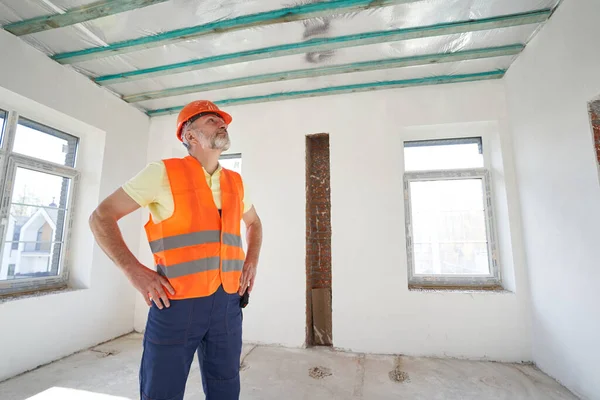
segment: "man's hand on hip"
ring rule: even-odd
[[[163,309],[163,305],[170,308],[170,303],[166,293],[165,288],[173,295],[175,292],[168,280],[156,272],[147,268],[141,264],[138,265],[127,270],[127,276],[133,285],[143,296],[148,306],[151,306],[151,301],[153,300],[159,309]]]
[[[255,262],[249,262],[247,259],[244,264],[240,281],[239,295],[242,296],[247,288],[250,294],[253,288],[257,270],[257,266]]]
[[[89,223],[93,234],[98,244],[114,263],[122,270],[135,287],[144,297],[149,307],[152,299],[161,310],[163,306],[170,307],[169,300],[164,289],[166,288],[171,294],[175,293],[168,280],[141,264],[126,246],[117,222],[123,217],[131,213],[141,207],[120,187],[99,205],[90,216]]]
[[[247,230],[246,234],[247,236],[248,250],[246,254],[246,259],[244,264],[240,281],[240,286],[239,293],[241,297],[247,288],[249,294],[253,288],[262,240],[262,223],[253,205],[243,216],[243,219],[246,225]]]

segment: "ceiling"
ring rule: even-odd
[[[371,90],[502,78],[507,69],[556,8],[561,0],[334,0],[327,1],[287,0],[0,0],[0,25],[6,30],[39,49],[57,62],[73,68],[151,116],[175,113],[187,102],[200,98],[212,100],[221,105],[243,104]]]

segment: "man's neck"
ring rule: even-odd
[[[219,164],[219,158],[222,151],[216,150],[201,150],[195,151],[190,153],[190,155],[198,160],[208,174],[212,175],[218,168]]]

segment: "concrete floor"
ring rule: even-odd
[[[242,399],[369,399],[512,399],[577,399],[568,390],[532,366],[523,365],[441,359],[366,355],[335,352],[328,349],[290,349],[245,345],[241,369],[242,385]],[[139,359],[141,355],[141,334],[131,334],[0,383],[0,400],[114,400],[137,399]],[[194,362],[188,382],[186,400],[204,399],[197,362]]]

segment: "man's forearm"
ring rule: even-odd
[[[128,248],[123,238],[117,222],[111,218],[102,216],[98,212],[94,212],[90,218],[90,227],[94,235],[97,242],[101,248],[116,265],[126,273],[129,273],[131,268],[140,263]]]
[[[259,256],[262,243],[262,223],[258,220],[249,225],[246,232],[246,236],[248,248],[246,258],[246,260],[256,265],[258,264]]]

